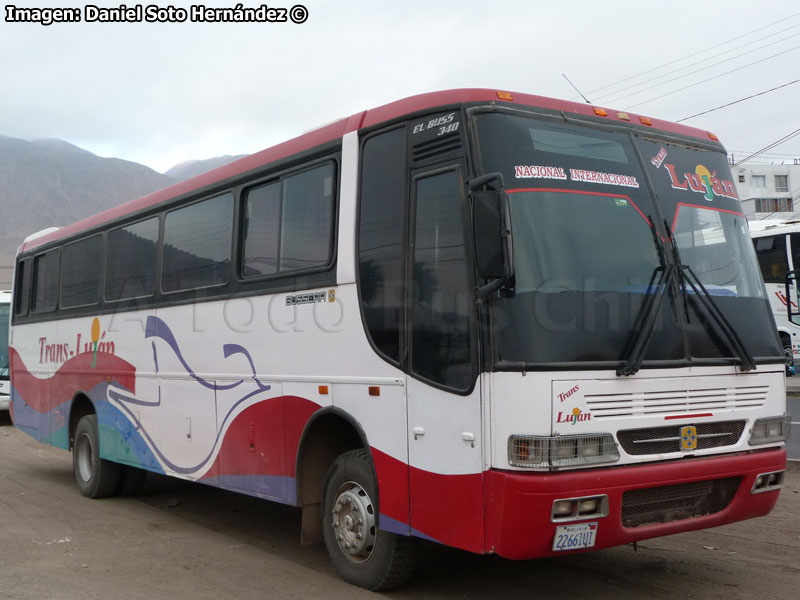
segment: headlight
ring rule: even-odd
[[[756,420],[752,428],[749,443],[751,445],[760,445],[785,441],[789,436],[791,425],[791,419],[789,414],[778,417],[774,417],[764,418]]]
[[[513,435],[508,438],[508,459],[511,466],[549,468],[576,466],[614,462],[619,461],[619,451],[612,435],[608,433],[596,434],[574,435],[547,437],[541,436]]]

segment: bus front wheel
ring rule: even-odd
[[[73,449],[73,471],[76,482],[83,495],[92,498],[101,498],[113,495],[119,483],[120,475],[120,465],[100,458],[99,451],[99,440],[97,416],[92,414],[82,417],[76,428]]]
[[[322,505],[323,533],[329,556],[342,578],[350,583],[375,591],[390,589],[404,583],[412,575],[416,564],[413,539],[377,529],[377,487],[370,459],[367,450],[361,449],[347,452],[339,456],[329,468],[324,485],[324,500]]]

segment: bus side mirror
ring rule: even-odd
[[[794,270],[787,273],[785,280],[785,298],[788,320],[795,325],[800,326],[800,286],[798,286],[797,280],[800,275],[800,270]]]
[[[477,271],[480,277],[487,279],[500,279],[506,277],[504,250],[505,239],[504,210],[504,195],[501,191],[476,191],[472,193],[473,225],[474,239]]]

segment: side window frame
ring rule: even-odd
[[[408,138],[408,123],[404,122],[369,134],[361,140],[359,149],[358,206],[356,221],[355,252],[357,285],[362,323],[369,342],[375,352],[392,365],[404,368],[407,356],[406,343],[407,334],[406,327],[407,317],[406,312],[407,284],[407,259],[409,215]],[[362,214],[364,210],[364,163],[365,149],[370,141],[383,135],[400,131],[402,135],[401,154],[402,154],[401,175],[402,182],[401,199],[400,248],[398,259],[400,263],[401,295],[398,320],[397,358],[389,355],[376,342],[365,313],[365,307],[362,295],[363,289],[361,257],[362,225]]]
[[[119,303],[133,301],[140,301],[153,298],[159,291],[161,266],[161,245],[163,233],[163,213],[157,213],[144,218],[108,228],[105,233],[106,239],[106,245],[104,255],[102,291],[103,302],[118,305]],[[110,240],[113,233],[128,228],[145,223],[154,219],[157,224],[157,234],[155,242],[155,252],[153,268],[153,287],[149,294],[144,295],[116,298],[110,297],[108,293],[109,273],[109,256],[111,247]]]
[[[101,292],[105,268],[106,245],[104,233],[97,233],[77,240],[68,242],[61,247],[61,258],[59,272],[59,283],[58,304],[59,310],[69,310],[99,305],[102,298]],[[73,304],[67,305],[64,301],[64,291],[65,277],[64,270],[66,266],[65,252],[68,248],[73,247],[93,239],[97,237],[100,241],[100,255],[97,257],[100,262],[96,267],[97,271],[97,287],[95,296],[93,301],[80,304]]]
[[[33,262],[32,258],[26,258],[17,262],[17,269],[21,271],[15,278],[13,300],[14,298],[14,317],[23,317],[28,315],[30,310],[31,286],[32,282],[32,270]]]
[[[219,193],[204,197],[171,209],[163,213],[160,225],[160,232],[159,239],[157,289],[160,295],[169,297],[182,294],[189,294],[198,291],[225,287],[231,282],[231,264],[235,259],[232,242],[236,236],[235,224],[236,194],[231,190],[226,190]],[[164,289],[164,279],[166,264],[165,253],[167,242],[167,221],[170,214],[178,213],[182,210],[225,197],[230,195],[230,237],[226,246],[228,259],[227,272],[224,281],[215,282],[207,285],[195,286],[168,290]]]
[[[777,234],[775,235],[763,236],[757,237],[753,239],[760,272],[765,283],[783,283],[785,274],[789,269],[790,261],[789,250],[786,241],[786,234]],[[775,249],[775,244],[779,245],[782,250],[782,256],[778,257],[782,259],[782,264],[773,263],[774,266],[779,266],[784,268],[783,275],[776,275],[768,274],[765,276],[764,266],[761,257],[765,255],[766,251],[758,249],[759,243],[763,240],[772,240],[772,248]],[[771,250],[772,253],[777,250]]]
[[[58,247],[38,254],[34,256],[32,261],[33,267],[31,286],[30,313],[38,315],[42,315],[56,312],[58,308],[58,303],[61,275],[61,248]],[[39,259],[43,259],[55,253],[57,264],[55,270],[56,278],[56,282],[52,284],[55,290],[55,295],[53,304],[36,310],[37,295],[38,297],[37,286],[37,282],[40,268],[38,263]]]
[[[336,254],[338,235],[340,161],[336,155],[328,155],[277,173],[270,174],[270,176],[248,185],[239,192],[238,206],[240,213],[236,235],[238,248],[235,271],[239,281],[247,285],[258,282],[279,281],[301,276],[330,271],[335,266],[337,258]],[[285,181],[293,177],[313,170],[325,165],[330,165],[332,175],[331,222],[328,230],[330,234],[328,249],[328,259],[325,264],[302,268],[291,268],[280,271],[280,266],[283,235],[283,218],[285,195]],[[245,268],[248,219],[247,210],[249,195],[252,190],[275,184],[280,184],[280,220],[278,234],[278,251],[276,272],[256,275],[245,275]]]

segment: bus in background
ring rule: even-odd
[[[10,388],[9,373],[9,355],[8,350],[9,328],[10,313],[11,291],[0,291],[0,411],[7,411],[9,408]]]
[[[792,221],[773,221],[766,220],[750,222],[750,232],[761,272],[767,291],[771,308],[777,327],[787,362],[788,374],[795,374],[795,363],[800,364],[800,328],[789,321],[787,311],[787,302],[792,302],[792,309],[797,310],[797,299],[786,298],[786,275],[791,271],[800,268],[800,222]]]
[[[27,238],[16,257],[11,349],[13,421],[18,428],[43,442],[72,451],[74,478],[84,495],[94,498],[135,490],[145,469],[301,507],[301,542],[322,540],[343,579],[374,590],[396,586],[411,575],[418,538],[516,560],[580,552],[767,515],[776,503],[785,472],[788,427],[782,349],[722,144],[706,131],[620,111],[506,91],[467,89],[424,94],[367,110],[213,171],[53,232]]]

